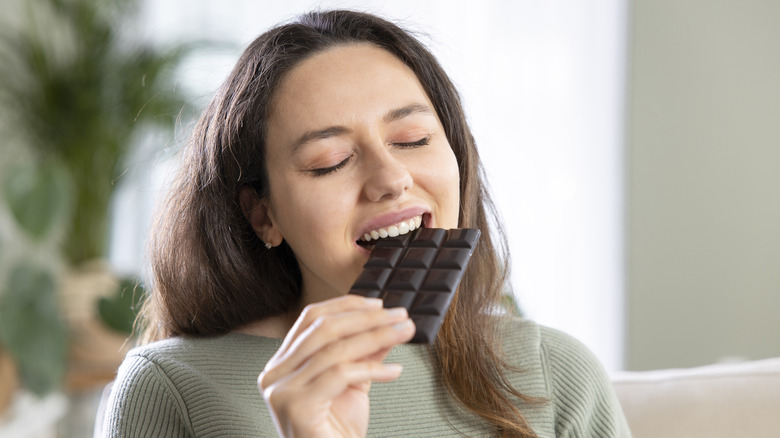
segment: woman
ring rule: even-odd
[[[493,239],[503,239],[499,230],[488,231],[494,216],[483,182],[478,155],[455,89],[432,55],[415,39],[396,26],[373,16],[349,11],[314,12],[263,34],[249,46],[204,114],[184,155],[183,167],[154,228],[150,250],[155,286],[144,310],[145,341],[155,341],[131,351],[120,369],[105,416],[107,436],[366,436],[628,436],[627,426],[602,368],[584,347],[563,334],[497,312],[505,282],[506,263]],[[345,295],[369,255],[365,234],[418,227],[475,227],[484,231],[433,347],[407,344],[415,331],[405,309],[383,309],[380,301]]]

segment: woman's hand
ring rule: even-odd
[[[270,410],[278,431],[283,437],[364,437],[368,428],[369,408],[368,392],[373,381],[384,382],[395,380],[402,373],[400,364],[382,364],[392,347],[409,341],[414,335],[414,327],[405,309],[383,309],[381,300],[348,295],[307,306],[285,338],[282,345],[268,363],[258,379],[258,386]]]

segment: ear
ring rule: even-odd
[[[276,246],[282,242],[283,236],[277,226],[269,209],[267,200],[259,198],[254,191],[249,187],[243,187],[239,194],[239,202],[244,216],[250,224],[255,233],[264,243]]]

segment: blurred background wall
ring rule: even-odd
[[[627,301],[626,364],[629,369],[691,366],[726,360],[755,359],[780,355],[780,30],[780,2],[769,0],[636,0],[632,2],[628,91],[627,168]]]

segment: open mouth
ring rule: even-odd
[[[424,223],[423,216],[416,216],[416,217],[403,221],[397,223],[383,228],[379,228],[366,233],[357,241],[358,245],[367,249],[370,251],[379,240],[390,237],[391,238],[406,234],[416,229],[424,227]]]

